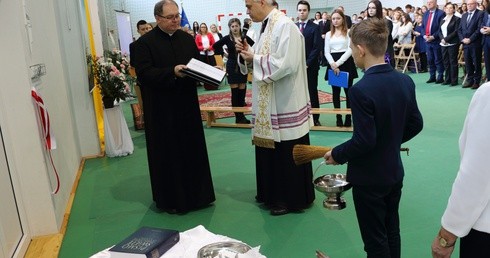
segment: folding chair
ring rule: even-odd
[[[465,65],[464,58],[464,54],[463,45],[461,45],[459,49],[458,56],[458,68],[461,67],[463,68],[463,74],[464,74],[462,78],[463,78],[463,80],[462,84],[464,84],[466,82],[467,76]]]
[[[410,44],[402,44],[396,45],[399,47],[399,51],[397,55],[395,57],[395,69],[402,69],[401,70],[404,74],[406,70],[410,61],[413,61],[415,68],[417,74],[418,72],[417,61],[414,50],[415,46],[415,42]],[[405,53],[407,50],[408,54]],[[402,68],[403,65],[403,69],[400,68]]]

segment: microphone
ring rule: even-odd
[[[245,23],[243,26],[242,33],[242,44],[245,41],[246,35],[249,29],[250,25],[249,23]]]

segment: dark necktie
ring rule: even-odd
[[[301,22],[300,25],[300,31],[302,34],[305,26],[305,23],[303,22]]]
[[[473,12],[469,12],[467,20],[467,26],[469,26],[469,22],[470,23]]]
[[[262,26],[260,32],[261,35],[264,31],[267,25],[268,19],[267,19],[263,21]]]

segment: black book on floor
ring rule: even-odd
[[[111,258],[133,258],[137,257],[148,258],[157,258],[161,256],[179,241],[179,231],[174,230],[146,227],[142,227],[125,239],[110,249],[109,250],[111,254]]]

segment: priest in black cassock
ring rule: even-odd
[[[192,36],[180,29],[180,15],[177,3],[172,0],[162,0],[155,5],[154,13],[157,23],[157,27],[140,38],[135,50],[138,56],[135,65],[136,71],[141,88],[145,113],[145,127],[148,161],[153,198],[158,208],[170,213],[182,213],[207,206],[215,201],[214,191],[199,106],[196,83],[193,79],[186,77],[181,71],[190,60],[199,56],[199,52]]]

